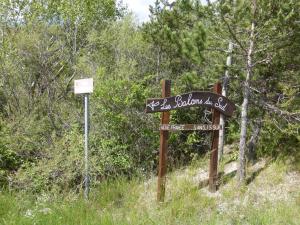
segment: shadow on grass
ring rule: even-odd
[[[248,176],[245,181],[246,185],[248,185],[265,169],[266,169],[269,163],[267,162],[266,162],[261,165],[259,163],[261,162],[258,162],[251,167],[254,167],[254,168]],[[231,181],[236,175],[237,174],[237,170],[234,170],[229,173],[225,174],[224,172],[220,172],[219,175],[219,181],[218,188],[223,185],[225,185]],[[256,168],[255,168],[256,165],[258,167]]]
[[[252,181],[253,183],[254,179],[267,167],[262,167],[264,168],[260,168],[256,171],[252,172],[252,173],[246,180],[246,184],[249,185]]]
[[[233,171],[229,173],[225,174],[224,172],[220,172],[219,175],[219,181],[218,188],[219,190],[220,186],[226,185],[231,180],[235,177],[237,171],[235,171],[237,170]]]
[[[266,161],[260,165],[261,161],[260,163],[259,161],[255,163],[252,167],[254,167],[253,171],[249,175],[246,179],[246,185],[248,185],[255,180],[255,179],[261,172],[267,168],[270,162]],[[255,168],[256,164],[259,167]]]

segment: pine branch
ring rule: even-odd
[[[247,53],[247,51],[245,47],[243,45],[238,39],[234,32],[226,20],[222,14],[221,18],[222,16],[222,19],[227,27],[229,32],[231,36],[241,49],[246,53]]]

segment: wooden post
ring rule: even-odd
[[[160,141],[159,158],[158,179],[158,180],[157,201],[162,202],[164,201],[165,193],[166,178],[167,166],[167,154],[168,142],[167,144],[168,138],[168,131],[166,130],[160,130]],[[163,80],[162,83],[162,96],[163,98],[172,96],[171,95],[171,81],[169,80]],[[162,112],[161,117],[161,124],[169,124],[170,116],[170,112]]]
[[[210,157],[209,176],[209,191],[214,193],[217,189],[218,171],[217,167],[218,165],[218,154],[219,130],[213,130],[212,133],[212,140]],[[212,119],[212,124],[215,125],[219,125],[220,121],[220,112],[214,109],[212,109],[212,114],[213,112]],[[221,94],[222,90],[221,85],[220,83],[216,83],[214,86],[213,91],[214,93]]]

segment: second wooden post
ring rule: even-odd
[[[212,133],[212,139],[210,156],[209,175],[209,191],[214,193],[217,189],[218,173],[218,144],[219,134],[219,130],[213,130]],[[212,113],[212,124],[215,125],[219,125],[220,121],[220,112],[213,108]],[[217,94],[221,94],[222,89],[220,83],[216,83],[213,88],[213,92]]]
[[[160,203],[164,201],[165,193],[166,180],[167,164],[167,155],[168,141],[168,137],[169,131],[165,130],[160,130],[160,141],[159,158],[158,179],[158,184],[157,199]],[[163,80],[162,83],[162,98],[170,97],[171,95],[171,81],[169,80]],[[161,115],[161,124],[169,124],[170,116],[170,112],[162,112]]]

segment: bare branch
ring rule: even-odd
[[[280,117],[284,119],[288,122],[300,122],[300,112],[292,113],[291,113],[280,108],[260,98],[252,98],[252,101],[257,105],[264,108],[268,113],[273,113]],[[262,92],[252,87],[250,87],[251,90],[256,92],[257,93],[261,94]]]
[[[271,57],[269,56],[265,57],[267,58],[257,61],[251,65],[253,67],[259,64],[266,64],[270,63],[271,59]]]
[[[210,47],[208,48],[207,48],[204,50],[211,51],[215,51],[220,52],[229,53],[227,49],[218,48]]]
[[[266,102],[262,101],[262,103],[267,110],[271,111],[277,115],[283,117],[289,121],[293,121],[300,122],[300,113],[291,113],[287,111],[281,109],[277,107]]]

